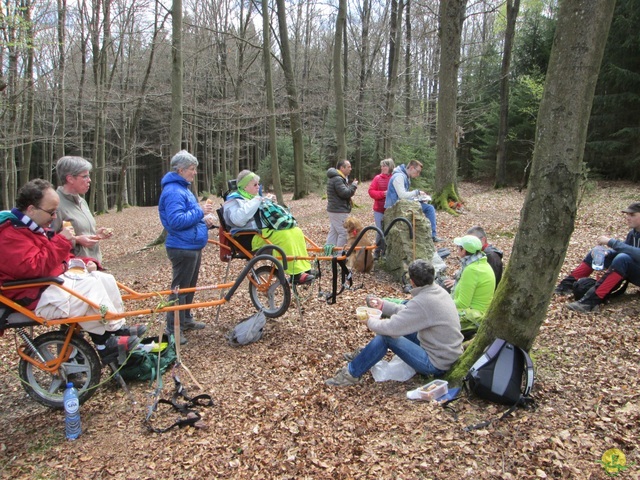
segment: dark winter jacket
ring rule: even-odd
[[[176,172],[168,172],[161,181],[162,189],[158,208],[161,222],[163,226],[167,231],[166,247],[187,250],[200,250],[206,245],[208,238],[208,230],[204,221],[204,213],[197,200],[189,188],[190,183]]]
[[[624,242],[616,239],[611,239],[608,243],[608,247],[612,248],[618,253],[624,253],[630,256],[636,263],[640,264],[640,231],[631,228]]]
[[[335,168],[330,168],[327,172],[328,181],[327,186],[327,201],[328,199],[327,211],[334,213],[350,213],[352,205],[351,199],[355,194],[357,187],[352,184],[349,184],[347,179]]]
[[[482,247],[487,259],[487,260],[494,272],[496,281],[496,289],[501,279],[503,271],[503,252],[497,248],[491,245],[486,245]]]

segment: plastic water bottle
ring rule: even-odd
[[[592,268],[596,271],[600,271],[604,269],[604,262],[606,250],[601,246],[596,246],[592,251]]]
[[[77,391],[74,387],[73,383],[69,382],[64,392],[63,399],[65,414],[65,428],[66,438],[69,440],[74,440],[78,438],[81,433],[80,404]]]

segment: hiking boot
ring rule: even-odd
[[[578,301],[573,302],[566,305],[568,309],[581,313],[586,313],[593,312],[597,307],[603,303],[603,300],[598,297],[595,293],[595,287],[593,287]]]
[[[562,280],[557,286],[554,291],[554,295],[569,295],[573,293],[573,284],[576,282],[576,278],[570,275]]]
[[[362,348],[358,348],[352,352],[343,354],[343,357],[349,362],[353,361],[353,360],[362,350]]]
[[[350,386],[358,384],[360,382],[360,378],[353,377],[349,372],[347,365],[337,372],[335,376],[326,380],[325,384],[332,386]]]
[[[432,237],[433,244],[434,243],[439,243],[444,241],[444,239],[439,237],[436,235]]]
[[[193,330],[200,330],[205,328],[205,323],[196,321],[192,318],[190,319],[185,319],[184,323],[181,324],[181,332],[183,332]]]

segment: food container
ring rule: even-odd
[[[407,398],[414,400],[418,400],[429,401],[436,400],[448,393],[448,382],[443,380],[433,380],[433,381],[414,390],[407,392]]]
[[[380,319],[382,314],[381,310],[376,309],[371,307],[361,306],[362,307],[357,307],[356,311],[356,315],[359,320],[363,320],[371,318],[374,319]]]

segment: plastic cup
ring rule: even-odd
[[[380,319],[382,314],[381,310],[369,307],[366,307],[368,315],[370,319],[378,320]]]
[[[356,317],[360,320],[365,321],[363,320],[368,319],[369,315],[367,311],[369,307],[362,307],[362,306],[356,308]]]

